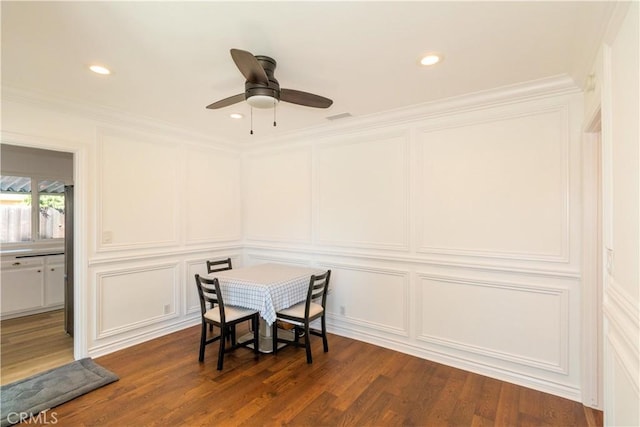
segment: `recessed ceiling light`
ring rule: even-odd
[[[430,53],[426,55],[420,60],[420,64],[427,66],[434,65],[442,61],[443,57],[443,55],[439,53]]]
[[[240,119],[244,117],[242,114],[238,113],[231,113],[230,116],[231,118],[236,119]]]
[[[92,65],[88,68],[92,71],[98,74],[104,75],[108,75],[111,74],[111,71],[107,68],[103,66],[99,65]]]

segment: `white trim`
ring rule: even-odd
[[[475,249],[438,247],[425,245],[422,241],[418,242],[417,252],[434,255],[468,256],[472,257],[506,259],[521,261],[539,261],[568,264],[570,260],[570,161],[569,154],[571,139],[569,117],[569,100],[550,99],[549,105],[542,107],[538,104],[533,106],[523,105],[516,110],[511,109],[507,112],[493,111],[484,112],[481,117],[459,117],[454,121],[424,125],[415,130],[419,135],[446,129],[489,123],[493,123],[516,118],[531,117],[547,113],[559,113],[561,117],[561,161],[562,175],[561,187],[563,194],[562,231],[559,253],[539,253],[512,251],[499,251],[488,249]],[[422,159],[424,147],[418,136],[417,145],[417,159]],[[424,224],[422,219],[416,225],[418,236],[422,237]],[[424,179],[420,177],[419,182],[423,183]],[[419,216],[424,219],[424,214]],[[420,172],[425,168],[419,168]]]
[[[306,254],[310,256],[339,256],[367,260],[387,262],[402,262],[437,267],[451,267],[468,270],[511,273],[553,278],[572,279],[580,279],[580,272],[572,269],[562,269],[542,267],[535,268],[518,265],[507,265],[490,260],[479,262],[462,261],[454,258],[432,257],[424,255],[417,255],[398,253],[356,250],[346,250],[342,248],[315,247],[296,245],[284,245],[262,244],[254,241],[243,244],[244,251],[279,251],[300,254]]]
[[[153,249],[159,247],[176,247],[180,245],[180,235],[181,213],[177,207],[182,205],[179,204],[180,191],[177,187],[172,206],[176,207],[174,212],[175,218],[171,231],[172,233],[171,237],[165,240],[157,240],[134,243],[104,243],[104,224],[103,217],[104,175],[105,171],[104,156],[105,137],[126,138],[135,138],[145,143],[157,144],[161,144],[170,149],[175,151],[179,158],[180,150],[177,142],[161,140],[153,140],[150,136],[135,132],[112,128],[98,127],[96,130],[96,149],[98,153],[97,159],[99,160],[96,169],[96,193],[99,197],[95,200],[96,218],[96,234],[94,237],[94,250],[97,254],[102,253],[126,250]],[[176,166],[175,174],[179,176],[180,168]]]
[[[621,365],[631,379],[634,389],[638,393],[640,389],[640,345],[639,341],[640,333],[640,309],[633,297],[627,294],[624,288],[615,281],[613,277],[609,277],[606,296],[603,303],[604,313],[608,325],[606,336],[612,350],[616,353]]]
[[[179,278],[180,262],[173,262],[137,267],[117,269],[96,273],[96,284],[95,301],[96,305],[95,328],[95,338],[98,340],[130,331],[142,329],[147,326],[169,320],[178,318],[179,314],[177,309],[180,305],[178,288],[182,282]],[[172,289],[173,297],[171,303],[173,310],[168,313],[148,318],[109,329],[105,329],[103,325],[104,321],[104,312],[102,303],[104,288],[103,282],[106,277],[126,276],[135,273],[140,273],[158,270],[168,270],[172,272]]]
[[[602,332],[603,328],[602,307],[602,292],[603,288],[602,273],[602,237],[601,198],[602,194],[600,165],[601,159],[600,126],[600,112],[599,107],[588,125],[583,136],[583,151],[582,162],[583,166],[582,187],[583,204],[582,229],[582,304],[581,308],[582,332],[582,370],[581,375],[582,381],[582,401],[586,406],[602,409],[603,403],[603,351]]]
[[[581,92],[571,77],[567,75],[559,75],[546,78],[504,86],[488,90],[458,96],[445,99],[377,113],[362,117],[355,117],[343,123],[335,122],[301,131],[297,131],[271,138],[264,139],[255,143],[247,143],[242,146],[253,150],[267,146],[308,140],[312,138],[327,138],[335,136],[345,137],[352,133],[356,134],[429,120],[439,117],[486,109],[493,107],[511,105],[531,100],[542,99],[560,95],[575,94]]]
[[[403,309],[402,328],[400,328],[377,322],[373,322],[355,318],[347,315],[340,315],[341,323],[368,328],[369,329],[404,337],[409,337],[410,321],[412,311],[410,303],[410,272],[405,270],[375,267],[369,267],[361,265],[337,262],[321,261],[318,265],[325,269],[340,270],[338,269],[366,272],[382,275],[393,276],[403,279],[403,288],[401,293],[397,288],[388,294],[396,296],[401,295],[403,299],[402,303]],[[331,315],[337,317],[335,313]]]
[[[128,126],[146,133],[151,133],[159,137],[170,137],[180,140],[196,141],[206,145],[215,144],[223,148],[237,150],[237,143],[217,138],[187,129],[178,127],[171,123],[147,117],[135,116],[119,110],[93,104],[83,103],[77,100],[65,99],[59,96],[50,96],[46,94],[3,85],[2,90],[3,101],[8,101],[31,105],[38,107],[82,117],[86,119],[102,123],[108,126],[119,127]]]
[[[443,351],[433,348],[426,348],[392,338],[394,337],[371,334],[364,331],[343,327],[342,323],[333,317],[327,316],[327,326],[328,332],[349,338],[365,342],[385,348],[444,364],[448,366],[483,375],[493,378],[569,399],[580,403],[580,389],[576,386],[538,377],[527,375],[525,371],[512,369],[503,364],[498,365],[469,356],[448,351]]]
[[[87,256],[88,250],[86,242],[89,237],[88,232],[89,228],[87,211],[88,201],[89,163],[88,146],[82,145],[76,142],[54,138],[13,132],[8,132],[3,130],[0,134],[2,142],[22,146],[69,152],[73,154],[74,209],[74,335],[73,339],[74,347],[73,353],[76,360],[87,357],[88,353],[87,328],[89,318],[88,307]],[[3,88],[3,98],[5,98],[5,89]]]
[[[561,287],[541,286],[508,282],[469,279],[453,276],[423,273],[418,273],[418,278],[424,280],[431,280],[468,286],[495,288],[505,290],[550,295],[559,299],[559,308],[556,314],[559,322],[559,327],[557,339],[559,346],[558,360],[552,361],[539,360],[521,354],[509,353],[446,338],[419,332],[416,339],[424,342],[479,355],[515,363],[569,376],[569,290]],[[421,300],[422,290],[420,286],[417,292]],[[418,324],[422,323],[420,318]],[[419,312],[424,311],[419,308]]]
[[[320,200],[313,196],[314,202],[312,206],[313,212],[313,242],[318,245],[351,248],[400,251],[405,252],[410,249],[409,229],[410,219],[410,166],[410,132],[406,129],[398,131],[391,131],[362,135],[334,140],[315,145],[312,152],[312,174],[313,178],[312,191],[312,196],[320,193],[320,172],[318,155],[321,150],[329,148],[371,143],[373,138],[373,142],[388,142],[394,139],[403,140],[397,145],[402,145],[404,188],[397,190],[402,192],[404,199],[402,205],[397,208],[402,210],[403,224],[401,242],[395,243],[388,243],[371,241],[341,240],[322,239],[319,235],[321,227],[321,219],[320,215],[321,209]]]

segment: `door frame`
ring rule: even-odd
[[[73,338],[74,348],[74,359],[78,360],[88,356],[87,334],[88,330],[88,306],[87,301],[88,283],[87,279],[88,251],[87,241],[89,236],[87,211],[88,201],[89,165],[89,147],[79,143],[60,139],[1,131],[0,136],[0,141],[7,144],[33,148],[67,152],[73,154],[74,208],[73,212],[74,220],[74,255],[73,259],[74,265],[74,334]]]
[[[603,273],[603,194],[601,110],[599,105],[590,117],[585,117],[582,157],[582,196],[583,200],[582,249],[582,279],[581,283],[582,297],[582,365],[581,379],[582,403],[587,406],[602,410],[604,402],[603,397]]]

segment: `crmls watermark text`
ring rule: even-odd
[[[25,412],[9,412],[6,417],[7,421],[11,424],[23,423],[28,424],[34,423],[43,424],[58,424],[57,412],[49,412],[49,410],[45,410],[35,415]]]

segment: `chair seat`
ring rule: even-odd
[[[256,313],[256,310],[249,309],[235,306],[230,306],[225,304],[225,318],[226,322],[230,322]],[[215,322],[220,322],[220,311],[217,306],[215,308],[207,310],[204,315],[204,317]]]
[[[304,319],[305,315],[305,309],[306,303],[302,302],[297,304],[283,310],[278,311],[278,315],[288,316],[297,318]],[[309,310],[309,317],[312,318],[322,313],[324,309],[323,309],[322,305],[315,303],[311,302]]]

